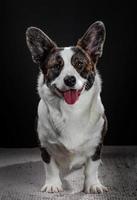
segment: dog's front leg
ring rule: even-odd
[[[101,184],[98,178],[98,168],[100,164],[101,159],[100,161],[100,159],[93,161],[92,158],[88,158],[88,159],[85,166],[85,175],[84,190],[85,193],[103,193],[103,191],[107,191],[107,188]]]
[[[51,157],[46,150],[47,149],[41,148],[41,155],[44,162],[44,166],[46,175],[46,178],[45,183],[41,189],[42,192],[48,192],[50,193],[59,192],[63,191],[62,184],[59,173],[59,169],[54,159],[54,158]]]

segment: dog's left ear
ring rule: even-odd
[[[91,25],[83,36],[83,37],[78,40],[77,46],[79,46],[87,52],[90,57],[93,61],[94,62],[96,62],[99,57],[101,57],[103,49],[103,47],[105,39],[106,31],[105,32],[105,27],[103,23],[104,22],[98,21],[96,22]]]
[[[35,27],[29,27],[26,32],[26,39],[27,45],[30,51],[32,56],[32,60],[37,64],[41,64],[46,58],[48,56],[52,49],[56,48],[56,44],[41,30]]]

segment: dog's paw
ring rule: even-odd
[[[41,192],[55,193],[62,192],[63,190],[62,186],[61,185],[53,184],[46,184],[41,188]]]
[[[95,184],[87,185],[86,185],[84,189],[84,192],[88,194],[91,193],[101,193],[109,191],[108,190],[108,188],[104,186],[100,183]]]

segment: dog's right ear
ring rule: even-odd
[[[31,53],[33,61],[38,64],[41,64],[46,58],[49,54],[52,49],[56,48],[56,44],[42,31],[39,29],[35,27],[29,27],[26,31],[26,39],[27,45]]]
[[[97,21],[91,25],[82,37],[83,38],[80,38],[77,44],[80,47],[85,50],[93,61],[93,62],[97,62],[98,58],[101,57],[103,51],[103,47],[105,40],[106,32],[104,23],[101,21]]]

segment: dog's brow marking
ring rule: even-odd
[[[61,51],[60,54],[62,57],[66,65],[68,62],[71,63],[71,59],[74,53],[71,48],[72,47],[65,47],[67,48],[63,48],[65,49]]]
[[[74,54],[73,49],[72,51],[72,47],[65,47],[64,50],[61,51],[60,54],[64,61],[64,70],[68,71],[69,73],[69,70],[72,70],[72,66],[73,67],[71,63],[71,59]]]

